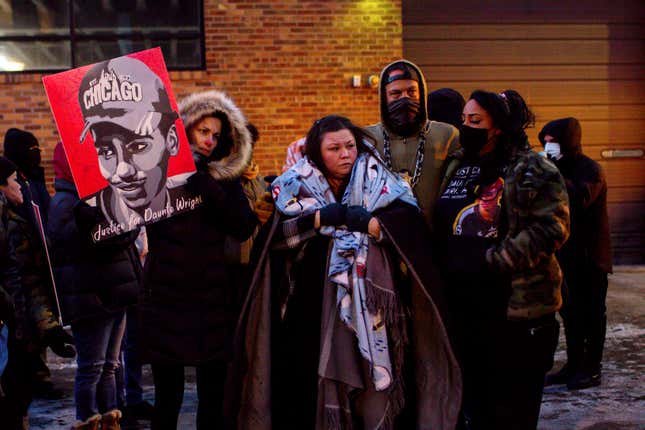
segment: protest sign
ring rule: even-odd
[[[154,48],[52,75],[43,78],[43,82],[80,198],[92,206],[98,207],[103,216],[92,232],[93,240],[99,241],[192,209],[200,204],[200,198],[193,197],[181,187],[195,169],[186,134],[180,118],[161,50]]]

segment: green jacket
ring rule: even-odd
[[[413,192],[428,224],[430,227],[434,205],[438,196],[437,192],[441,177],[441,168],[448,155],[459,147],[459,133],[452,125],[428,120],[428,126],[425,132],[426,142],[424,149],[424,160],[420,179]],[[405,139],[388,131],[391,143],[392,165],[394,172],[398,172],[403,169],[407,170],[412,175],[415,168],[416,153],[419,139],[417,135]],[[384,155],[384,132],[388,132],[380,122],[365,129],[374,138],[376,147],[380,154]]]
[[[508,221],[508,231],[505,237],[487,251],[486,260],[497,271],[511,274],[512,290],[507,309],[508,319],[532,319],[558,310],[562,303],[561,291],[562,273],[555,256],[555,251],[560,248],[569,236],[569,204],[565,183],[556,166],[544,157],[532,151],[518,153],[504,170],[505,182],[502,204]],[[444,191],[455,172],[462,162],[463,152],[459,151],[449,158],[441,184],[440,193]]]
[[[428,225],[432,226],[431,220],[434,206],[438,196],[438,189],[441,177],[441,168],[448,155],[459,148],[459,131],[449,124],[429,120],[427,106],[427,85],[422,70],[415,64],[406,60],[397,60],[383,68],[380,75],[379,92],[379,98],[380,122],[364,129],[374,138],[377,150],[384,157],[384,141],[386,133],[390,141],[392,171],[399,173],[405,169],[410,176],[414,175],[417,151],[421,132],[426,141],[423,153],[424,159],[419,180],[413,190],[414,195]],[[420,118],[419,131],[411,136],[406,138],[397,135],[391,129],[387,104],[385,71],[394,63],[402,63],[416,71],[420,78],[419,85],[419,100]]]
[[[21,283],[21,288],[24,299],[24,312],[21,316],[22,321],[16,321],[16,327],[23,329],[26,340],[36,344],[41,340],[45,331],[59,325],[52,303],[52,288],[48,266],[40,235],[34,226],[10,207],[8,214],[8,238],[15,251]]]
[[[15,319],[16,308],[21,306],[24,310],[24,299],[20,285],[20,278],[14,250],[9,240],[8,225],[8,202],[2,193],[0,193],[0,295],[0,327],[6,323],[11,327],[14,323]]]

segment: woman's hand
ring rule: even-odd
[[[327,205],[317,211],[315,217],[314,227],[319,228],[322,226],[337,226],[345,224],[345,220],[346,216],[347,208],[346,206],[336,202]]]
[[[376,217],[372,217],[369,221],[368,226],[368,234],[369,234],[378,240],[380,238],[381,234],[380,224],[377,218]]]
[[[365,233],[369,233],[369,224],[372,217],[371,213],[361,206],[350,206],[347,208],[346,219],[346,224],[349,231],[356,231]]]

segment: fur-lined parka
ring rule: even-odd
[[[242,112],[225,93],[215,90],[195,93],[181,100],[178,105],[184,126],[187,131],[201,119],[218,111],[226,114],[232,128],[233,149],[229,155],[219,160],[210,160],[208,164],[209,173],[217,180],[227,180],[238,179],[250,163],[252,156],[252,138],[246,126],[247,122]]]
[[[251,139],[242,113],[227,96],[217,90],[190,95],[179,103],[180,113],[187,131],[203,117],[219,111],[226,115],[231,125],[232,148],[228,155],[199,166],[195,177],[200,179],[198,187],[188,187],[189,191],[202,197],[203,203],[196,209],[147,226],[149,250],[144,271],[144,285],[140,308],[141,327],[140,344],[142,358],[146,363],[198,365],[215,360],[228,360],[234,325],[237,318],[235,271],[225,260],[224,246],[227,234],[243,241],[251,235],[257,224],[257,218],[250,208],[239,179],[252,156]]]

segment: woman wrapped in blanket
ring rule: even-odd
[[[231,379],[229,412],[233,427],[241,429],[301,428],[314,429],[400,429],[426,428],[451,429],[455,426],[461,398],[461,376],[433,297],[437,281],[428,246],[426,226],[408,184],[386,169],[361,129],[342,116],[328,116],[316,121],[306,137],[306,156],[272,183],[276,211],[256,242],[254,253],[256,268],[236,334],[238,359]]]

